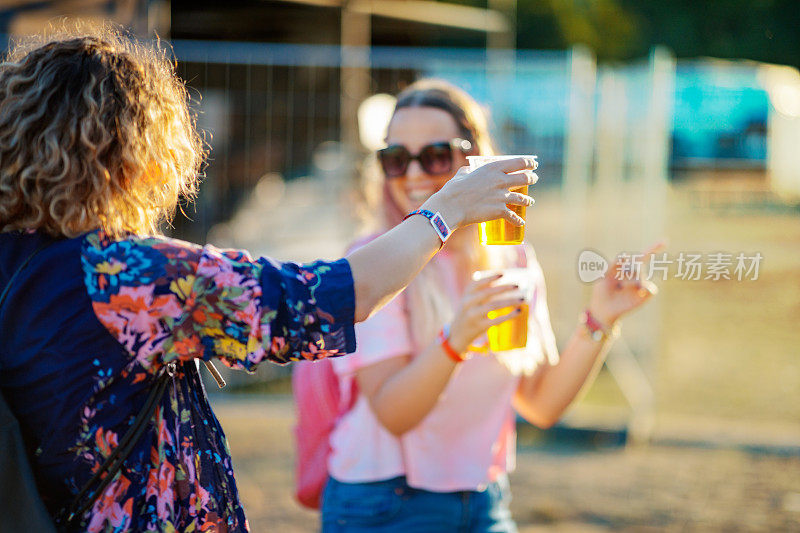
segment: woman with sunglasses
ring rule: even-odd
[[[360,346],[354,356],[332,361],[343,395],[358,391],[350,409],[340,417],[330,437],[329,477],[322,499],[322,533],[371,531],[376,532],[502,532],[517,531],[510,513],[507,473],[514,465],[515,411],[542,428],[552,425],[597,370],[615,322],[624,313],[645,302],[653,293],[634,281],[618,284],[611,277],[596,285],[589,308],[560,357],[549,320],[543,275],[530,246],[480,246],[475,228],[456,231],[444,247],[401,296],[356,328]],[[485,117],[477,103],[464,92],[440,80],[422,80],[408,87],[399,95],[387,132],[387,147],[377,153],[383,173],[381,185],[385,223],[389,227],[444,188],[453,169],[465,164],[467,155],[489,155],[493,152]],[[515,352],[488,354],[472,346],[491,327],[521,312],[517,288],[494,276],[473,282],[473,272],[486,269],[499,270],[524,264],[536,288],[536,302],[530,304],[527,348]],[[510,307],[513,311],[490,321],[487,312]]]

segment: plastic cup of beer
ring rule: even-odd
[[[480,240],[481,244],[488,245],[505,245],[522,244],[524,236],[524,226],[516,226],[503,219],[493,220],[479,224]],[[467,156],[470,172],[488,163],[521,157],[537,159],[535,156],[503,155],[501,156]],[[522,218],[525,219],[526,215],[526,206],[508,205],[509,208]],[[510,189],[514,192],[520,192],[524,194],[528,194],[528,185],[517,188]],[[534,166],[538,168],[538,163]],[[521,171],[524,172],[533,172],[531,171]]]
[[[482,279],[502,271],[502,277],[495,283],[500,284],[516,284],[520,289],[499,295],[497,298],[507,298],[517,296],[525,300],[519,304],[488,312],[488,318],[493,319],[510,313],[519,306],[522,310],[518,315],[497,325],[490,327],[487,332],[489,350],[493,352],[499,352],[522,348],[526,348],[527,342],[529,309],[534,296],[534,288],[530,272],[524,268],[511,268],[498,271],[479,271],[474,274],[474,279]]]

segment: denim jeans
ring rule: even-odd
[[[431,533],[516,533],[517,529],[509,509],[510,495],[507,476],[493,483],[483,491],[434,492],[412,488],[407,485],[405,476],[382,481],[363,483],[345,483],[329,477],[323,496],[322,511],[322,533],[352,533],[367,532],[390,533],[398,532]]]

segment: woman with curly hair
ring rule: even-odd
[[[470,174],[459,172],[447,186],[423,204],[424,216],[411,216],[383,236],[341,260],[302,265],[252,257],[246,252],[199,246],[158,235],[159,223],[171,215],[180,197],[193,195],[204,153],[187,105],[187,92],[164,53],[132,41],[114,30],[87,34],[69,33],[36,40],[13,49],[0,67],[0,286],[6,288],[0,315],[0,391],[18,419],[41,496],[60,528],[94,531],[244,531],[249,529],[239,500],[226,441],[199,379],[197,361],[217,358],[229,366],[249,371],[265,359],[278,363],[340,355],[355,350],[354,322],[363,320],[398,293],[439,249],[450,231],[478,221],[502,217],[519,225],[523,223],[505,204],[531,205],[531,198],[508,191],[529,181],[525,174],[508,174],[533,165],[523,157]]]

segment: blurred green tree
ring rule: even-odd
[[[517,47],[525,49],[561,49],[577,44],[584,44],[593,49],[600,60],[626,59],[647,54],[651,47],[660,44],[668,46],[680,57],[711,56],[725,58],[742,58],[800,66],[800,0],[517,0]],[[451,2],[481,7],[487,7],[487,0],[445,0]]]

